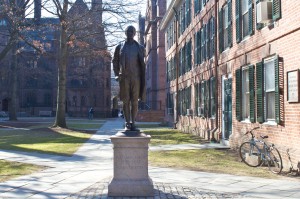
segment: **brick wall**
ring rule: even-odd
[[[211,76],[217,76],[218,101],[217,118],[203,118],[196,116],[179,116],[178,123],[178,127],[185,131],[207,138],[218,138],[222,131],[222,75],[232,76],[232,134],[230,137],[230,146],[236,149],[245,138],[243,134],[247,131],[257,126],[261,127],[256,133],[270,136],[268,141],[274,143],[279,149],[285,161],[284,167],[290,166],[287,161],[286,150],[290,149],[292,160],[295,167],[300,159],[300,149],[299,145],[300,141],[300,103],[289,103],[287,100],[287,71],[300,70],[300,58],[299,54],[300,50],[300,15],[297,13],[300,8],[300,2],[296,1],[287,1],[281,0],[281,19],[277,20],[273,26],[267,27],[260,30],[256,30],[254,22],[254,35],[247,37],[239,43],[236,42],[235,9],[235,0],[232,1],[233,46],[219,54],[218,59],[217,75],[214,66],[215,59],[211,59],[200,65],[193,64],[192,70],[178,79],[178,86],[179,90],[192,85],[191,99],[192,97],[191,107],[195,112],[195,92],[194,85],[202,80],[207,80]],[[282,122],[278,125],[263,124],[246,122],[238,122],[236,119],[235,108],[236,100],[235,87],[236,83],[235,70],[245,65],[258,63],[264,58],[274,54],[283,58],[283,63],[280,74],[282,83],[281,92],[281,114]],[[196,16],[192,13],[192,22],[182,35],[178,39],[179,49],[192,38],[192,49],[194,49],[195,42],[194,35],[209,18],[215,15],[214,10],[214,1],[209,1],[203,10]],[[166,51],[166,59],[175,56],[175,45]],[[176,81],[172,81],[168,86],[171,92],[176,92]],[[220,9],[226,1],[220,0],[218,3],[218,9]],[[254,9],[254,20],[256,15],[256,10],[255,1],[253,1]],[[165,118],[171,122],[173,118],[168,117]],[[194,52],[192,52],[192,60],[194,60]]]

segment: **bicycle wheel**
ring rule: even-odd
[[[261,157],[261,153],[257,146],[249,142],[245,142],[240,146],[239,151],[239,153],[241,158],[244,163],[251,167],[256,167],[260,165],[261,165],[262,162]]]
[[[270,171],[276,174],[279,174],[282,170],[283,166],[282,165],[282,159],[280,154],[278,150],[277,149],[272,147],[271,149],[270,147],[270,150],[267,155],[267,160],[268,166]]]

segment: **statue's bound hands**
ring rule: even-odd
[[[119,76],[115,76],[115,80],[118,81],[119,81]]]

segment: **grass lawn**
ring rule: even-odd
[[[151,140],[150,144],[153,145],[157,145],[176,144],[198,144],[205,141],[202,139],[196,136],[190,134],[186,134],[182,133],[178,130],[172,129],[162,128],[160,129],[147,129],[143,130],[144,133],[150,135],[151,135]]]
[[[280,176],[272,174],[267,167],[263,167],[255,168],[249,167],[239,160],[237,152],[230,150],[203,149],[202,149],[198,150],[187,150],[173,151],[169,151],[149,152],[149,161],[151,166],[168,167],[198,171],[210,172],[217,173],[224,173],[228,174],[249,176],[269,178],[277,178]]]
[[[0,182],[3,182],[12,178],[18,177],[24,175],[30,174],[44,169],[46,167],[43,167],[35,165],[22,163],[16,162],[12,162],[8,161],[0,160]]]
[[[282,178],[282,176],[287,177],[287,176],[284,172],[283,175],[276,175],[270,172],[267,167],[260,167],[256,168],[250,167],[245,164],[241,162],[237,151],[226,149],[201,149],[197,150],[185,150],[163,151],[149,151],[149,162],[151,166],[166,167],[199,171],[219,173],[224,173],[228,174],[249,176],[269,178]],[[178,144],[195,144],[208,143],[208,141],[202,139],[196,136],[189,134],[184,134],[177,130],[171,129],[148,129],[143,131],[151,136],[151,145]]]
[[[0,149],[16,150],[46,153],[70,156],[85,142],[95,133],[95,130],[84,130],[87,129],[96,129],[100,128],[103,122],[96,121],[92,122],[91,120],[84,119],[80,120],[73,120],[67,121],[68,127],[71,129],[55,128],[50,128],[52,121],[41,122],[27,122],[22,121],[1,123],[0,134]],[[14,128],[6,128],[8,127],[16,127]]]

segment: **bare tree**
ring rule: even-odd
[[[137,6],[143,1],[127,1],[119,0],[109,1],[95,0],[89,1],[79,0],[75,1],[63,0],[49,0],[43,2],[43,9],[50,13],[59,19],[60,23],[60,32],[58,60],[58,84],[57,97],[56,118],[53,127],[66,127],[65,113],[66,105],[66,87],[67,81],[66,76],[68,61],[69,57],[80,54],[82,56],[87,55],[85,56],[103,57],[108,60],[111,57],[106,47],[117,44],[120,40],[120,32],[124,33],[124,29],[125,25],[134,22],[138,13]],[[107,44],[106,38],[110,38],[109,45]]]

